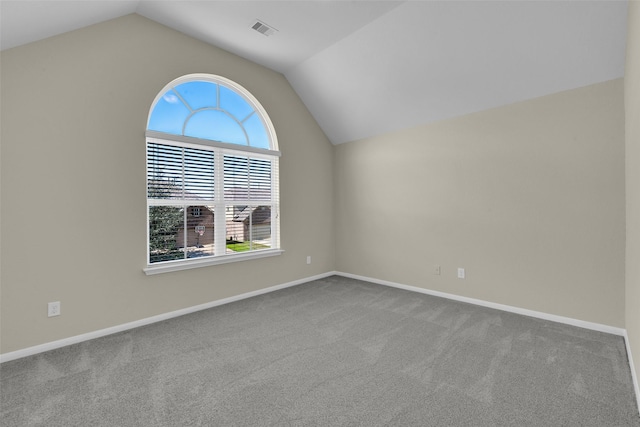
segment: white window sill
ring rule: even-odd
[[[198,259],[194,259],[174,261],[165,262],[157,264],[149,265],[143,269],[146,275],[151,275],[190,269],[210,266],[215,265],[249,260],[281,255],[285,251],[280,249],[274,249],[272,250],[266,250],[254,251],[247,253],[228,255]]]

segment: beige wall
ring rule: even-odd
[[[637,378],[640,379],[640,2],[632,0],[629,4],[626,69],[625,74],[626,150],[626,218],[627,222],[626,251],[626,326],[634,360]]]
[[[2,108],[1,221],[1,353],[5,353],[330,271],[334,269],[332,162],[333,148],[283,76],[134,14],[115,20],[2,52],[1,61]],[[232,79],[247,88],[264,106],[276,127],[281,151],[281,192],[282,256],[145,277],[142,269],[146,263],[145,146],[144,134],[149,108],[157,93],[170,81],[182,75],[196,72],[217,74]],[[47,301],[62,302],[62,316],[46,318]],[[306,256],[311,254],[313,263],[306,265]]]
[[[624,130],[623,83],[620,79],[335,147],[336,226],[336,267],[341,271],[617,327],[624,327]],[[467,279],[456,279],[456,267],[465,267]],[[442,268],[440,277],[431,273],[435,264]]]

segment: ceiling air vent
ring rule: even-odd
[[[251,28],[266,36],[269,36],[273,34],[278,31],[278,30],[258,20],[256,20],[256,21],[252,26]]]

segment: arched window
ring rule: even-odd
[[[280,254],[279,233],[278,148],[276,134],[267,113],[256,99],[243,87],[223,77],[205,74],[192,74],[174,80],[158,94],[150,109],[146,132],[147,162],[148,265],[144,272],[148,274]]]

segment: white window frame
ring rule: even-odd
[[[268,203],[258,200],[233,200],[233,205],[269,205],[271,209],[271,243],[270,248],[230,254],[225,253],[208,256],[150,263],[149,206],[171,205],[188,207],[193,205],[193,201],[177,200],[175,204],[161,199],[154,199],[147,197],[146,245],[147,249],[146,266],[143,270],[147,275],[176,271],[280,255],[284,252],[280,247],[279,206],[279,173],[278,166],[280,154],[274,127],[265,110],[253,95],[240,85],[224,77],[207,74],[191,74],[172,81],[160,91],[153,103],[149,115],[149,119],[159,99],[169,90],[178,85],[191,81],[207,81],[225,86],[233,90],[245,100],[261,118],[268,136],[271,148],[267,149],[171,134],[150,130],[146,130],[146,144],[153,143],[189,148],[206,149],[214,152],[214,181],[216,198],[215,202],[202,202],[214,206],[215,213],[222,213],[214,215],[214,230],[226,230],[226,220],[225,213],[230,201],[224,200],[224,155],[246,156],[250,158],[267,159],[271,162],[271,191],[272,199]],[[214,248],[226,247],[226,231],[215,231]]]

